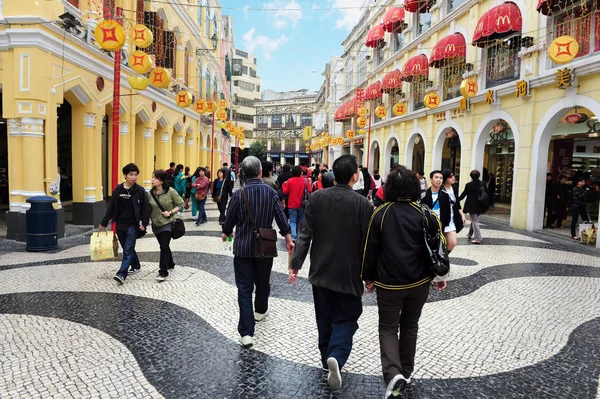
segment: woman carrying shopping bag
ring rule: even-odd
[[[173,269],[175,265],[170,247],[170,243],[172,236],[172,225],[173,219],[184,205],[184,201],[174,188],[169,187],[168,180],[168,174],[163,170],[155,170],[152,176],[152,188],[148,194],[148,199],[151,209],[151,213],[150,217],[153,231],[160,246],[160,252],[159,271],[156,281],[164,281],[169,274],[168,270]]]

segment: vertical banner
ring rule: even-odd
[[[555,140],[553,148],[553,162],[552,169],[553,179],[556,183],[558,175],[563,174],[570,178],[571,174],[573,159],[574,140]]]

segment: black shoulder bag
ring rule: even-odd
[[[436,224],[441,225],[435,216],[432,214],[430,209],[426,205],[421,205],[422,217],[422,226],[428,258],[428,264],[432,273],[437,276],[445,276],[450,271],[450,265],[446,243],[441,236],[441,232],[439,228],[431,228],[431,224]]]
[[[178,217],[171,221],[171,225],[172,229],[171,230],[172,238],[176,240],[177,239],[182,237],[185,233],[185,227],[184,223],[182,219]],[[160,203],[158,198],[152,189],[150,192],[155,202],[161,211],[162,213],[166,211]]]
[[[245,187],[241,189],[243,199],[247,213],[251,223],[252,231],[252,235],[254,246],[254,257],[259,258],[270,258],[278,256],[276,243],[277,241],[277,233],[275,229],[269,228],[257,228],[255,222],[254,216],[250,207]]]

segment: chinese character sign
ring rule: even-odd
[[[553,153],[554,153],[552,168],[552,172],[555,177],[561,174],[563,174],[567,176],[571,176],[571,172],[573,161],[573,156],[574,140],[555,140],[554,143]]]

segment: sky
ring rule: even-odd
[[[364,0],[270,0],[266,1],[248,0],[221,0],[222,13],[233,17],[235,47],[253,54],[258,58],[258,74],[261,78],[261,91],[268,89],[276,91],[286,91],[304,89],[318,91],[324,80],[322,74],[332,55],[342,56],[343,50],[342,43],[358,21]]]

